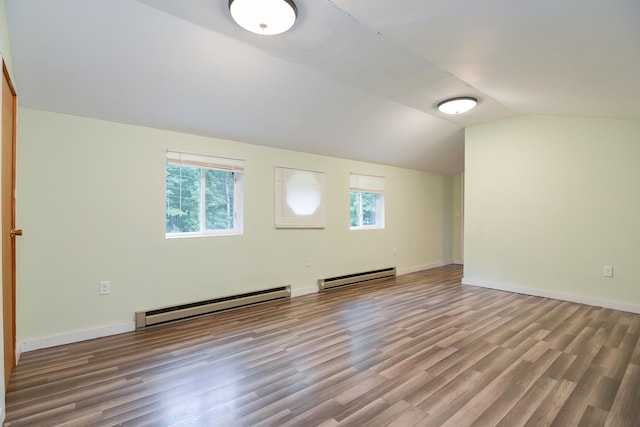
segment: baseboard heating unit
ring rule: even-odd
[[[168,322],[180,320],[203,315],[257,304],[270,301],[290,298],[291,294],[290,286],[286,286],[271,289],[208,300],[172,306],[146,311],[139,311],[135,313],[135,317],[136,329],[140,329],[150,326]]]
[[[320,291],[331,289],[332,288],[372,281],[396,276],[396,268],[393,267],[388,268],[365,272],[346,275],[322,279],[317,280]]]

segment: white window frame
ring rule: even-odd
[[[385,177],[381,176],[366,175],[350,173],[350,193],[353,192],[359,193],[359,211],[358,209],[359,223],[357,226],[350,226],[350,230],[385,229],[385,204],[384,199],[386,182]],[[376,194],[376,223],[371,225],[363,225],[363,193],[371,193]],[[351,216],[349,216],[349,224],[351,224]]]
[[[180,166],[200,168],[200,209],[199,214],[200,230],[195,232],[167,232],[165,227],[165,238],[178,238],[235,235],[243,235],[243,217],[244,207],[243,205],[244,193],[243,183],[244,179],[244,160],[191,153],[171,150],[167,150],[166,163]],[[231,229],[206,229],[205,208],[206,185],[205,184],[205,169],[226,171],[234,173],[234,196],[233,205],[234,227]]]

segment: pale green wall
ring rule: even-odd
[[[628,305],[640,309],[640,121],[546,117],[536,116],[510,119],[466,128],[465,177],[465,221],[464,236],[465,282],[505,285]],[[615,266],[614,278],[604,278],[601,271],[604,265]]]
[[[463,230],[464,208],[463,200],[464,190],[464,172],[461,172],[453,176],[453,190],[452,195],[453,217],[452,247],[453,251],[453,261],[457,264],[463,264]]]
[[[409,269],[451,261],[449,234],[451,178],[436,174],[294,152],[21,108],[18,117],[17,217],[24,234],[18,242],[17,336],[19,342],[132,322],[135,311],[290,284],[298,291],[314,287],[318,278],[390,266]],[[184,239],[164,239],[165,186],[165,150],[169,148],[245,159],[245,235]],[[327,228],[323,230],[275,230],[273,165],[321,170],[327,173]],[[349,172],[386,176],[386,226],[385,230],[349,231]],[[111,295],[98,297],[98,281],[111,280]],[[305,267],[306,256],[312,257],[312,267]]]

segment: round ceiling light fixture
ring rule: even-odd
[[[478,102],[477,98],[471,97],[458,97],[441,101],[437,106],[438,110],[446,114],[450,114],[455,115],[464,113],[470,110],[476,106]]]
[[[297,16],[297,8],[295,4],[292,0],[229,0],[228,6],[231,15],[235,22],[243,28],[256,34],[263,35],[273,35],[280,34],[290,29],[295,23]]]

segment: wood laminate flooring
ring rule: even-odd
[[[25,353],[12,375],[6,398],[6,426],[315,426],[640,426],[640,315],[579,304],[461,285],[462,266],[451,265],[374,283],[366,283],[283,301],[273,302],[125,334]]]

